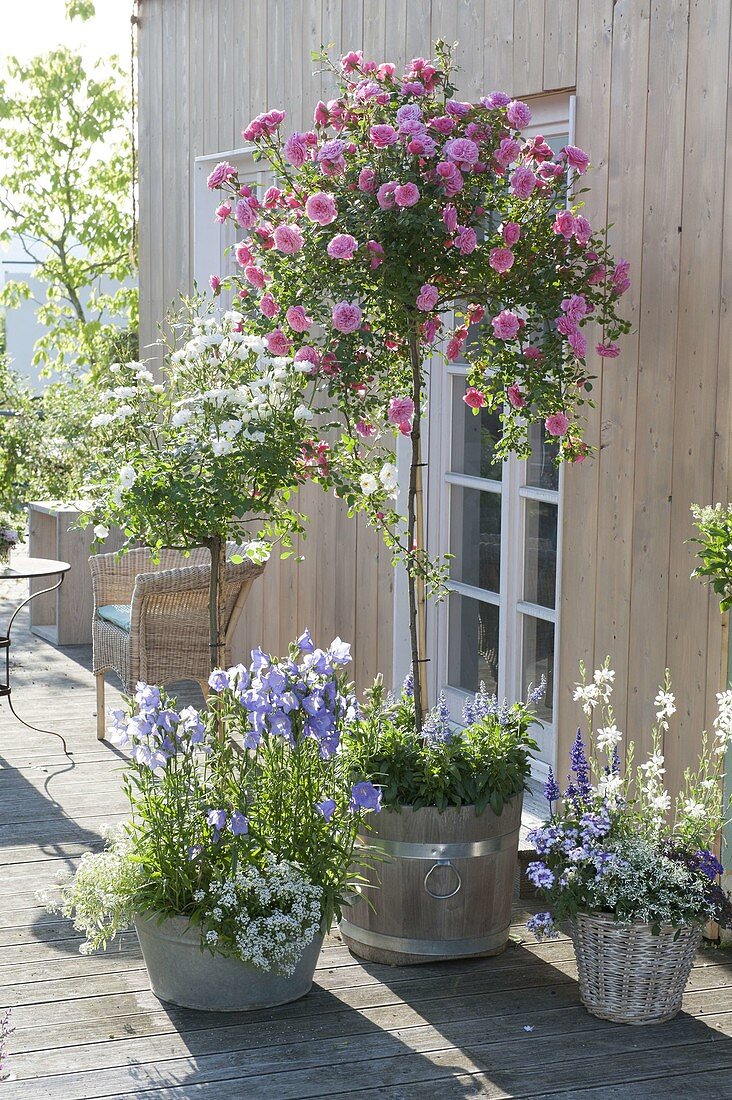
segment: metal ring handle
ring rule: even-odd
[[[454,867],[449,859],[442,859],[435,862],[425,875],[423,883],[425,890],[432,899],[441,900],[445,900],[454,897],[460,890],[462,886],[462,879],[458,870]],[[453,891],[449,893],[441,894],[434,893],[430,888],[428,884],[430,877],[435,870],[442,866],[450,867],[457,879],[457,885]]]

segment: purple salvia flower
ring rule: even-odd
[[[404,680],[402,690],[403,694],[409,698],[412,698],[414,694],[414,675],[412,666],[411,666]]]
[[[544,788],[544,796],[550,804],[556,801],[561,797],[561,793],[556,781],[551,767],[549,767],[548,776]]]

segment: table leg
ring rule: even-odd
[[[61,574],[59,581],[55,584],[45,589],[33,592],[15,609],[9,621],[6,634],[0,637],[0,649],[5,649],[6,678],[4,683],[0,683],[0,697],[7,697],[9,707],[16,720],[29,729],[56,737],[62,742],[64,754],[68,757],[72,758],[72,753],[68,750],[65,739],[60,733],[33,725],[21,717],[15,709],[11,695],[10,676],[10,652],[12,627],[17,616],[34,598],[56,591],[62,585],[65,574]]]

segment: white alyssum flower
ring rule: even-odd
[[[138,475],[133,466],[129,464],[125,464],[120,468],[119,475],[120,486],[124,489],[129,489],[135,484]]]

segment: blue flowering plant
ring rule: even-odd
[[[713,850],[725,817],[721,791],[721,768],[727,745],[732,741],[732,691],[718,695],[719,712],[714,721],[712,737],[703,736],[698,768],[685,773],[683,788],[674,800],[664,784],[665,764],[662,745],[676,707],[668,671],[654,701],[656,721],[651,734],[652,749],[645,761],[635,766],[633,742],[623,749],[623,736],[616,726],[611,701],[614,675],[607,660],[589,682],[583,665],[575,694],[590,722],[590,747],[586,747],[579,729],[571,751],[570,772],[563,792],[550,771],[545,790],[550,812],[546,823],[528,833],[539,857],[526,869],[529,879],[550,902],[552,911],[533,915],[528,926],[540,939],[557,935],[557,922],[573,919],[578,912],[610,914],[618,923],[643,922],[657,931],[663,926],[701,925],[712,919],[727,927],[732,924],[732,904],[718,882],[723,869]]]
[[[544,684],[529,693],[529,702],[501,703],[482,687],[464,706],[462,727],[452,721],[443,692],[436,707],[427,713],[421,733],[416,728],[413,699],[413,679],[410,673],[398,698],[385,691],[379,679],[368,693],[358,720],[349,725],[343,744],[353,777],[381,785],[383,805],[389,809],[435,807],[442,812],[449,807],[473,806],[477,815],[489,807],[499,815],[505,804],[525,789],[530,770],[531,754],[538,747],[529,732],[536,720],[532,708],[544,694]]]
[[[61,908],[87,934],[86,951],[103,945],[136,916],[185,917],[201,930],[202,943],[214,952],[237,956],[261,968],[289,974],[313,936],[326,930],[349,896],[355,840],[367,814],[381,809],[381,791],[372,781],[352,781],[339,746],[345,724],[356,720],[359,710],[345,678],[351,647],[337,638],[326,650],[317,648],[306,630],[283,660],[254,649],[251,663],[211,673],[209,702],[204,709],[180,708],[157,687],[139,684],[130,711],[112,712],[112,737],[131,756],[124,780],[132,819],[111,837],[104,852],[84,855],[74,878],[62,886]]]

